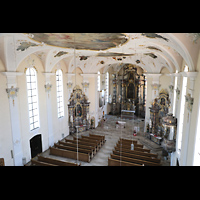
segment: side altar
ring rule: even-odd
[[[77,132],[81,132],[89,129],[90,127],[89,110],[89,106],[90,102],[89,102],[87,97],[86,96],[82,91],[78,85],[76,85],[73,90],[70,97],[68,106],[69,118],[69,130],[70,134]]]

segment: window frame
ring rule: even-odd
[[[181,97],[180,112],[179,127],[178,138],[178,142],[177,140],[178,144],[177,145],[179,152],[181,152],[182,144],[183,128],[184,123],[185,109],[185,105],[186,103],[185,96],[187,92],[188,77],[183,77],[182,82],[182,88]],[[185,65],[184,70],[184,72],[188,72],[189,69],[187,65]]]
[[[28,105],[29,121],[29,127],[30,131],[33,131],[39,128],[40,128],[40,123],[39,106],[38,89],[37,72],[38,71],[34,68],[36,67],[30,67],[26,69],[26,77],[27,101]],[[31,78],[28,78],[29,77]]]
[[[57,116],[59,120],[60,118],[64,117],[64,99],[63,84],[63,73],[61,69],[58,69],[56,72],[56,90],[57,106]]]
[[[105,83],[106,89],[106,101],[108,104],[109,98],[109,72],[106,72],[106,79]]]
[[[100,85],[101,78],[100,77],[100,72],[98,70],[97,75],[98,73],[97,82],[97,91],[100,91],[101,85],[100,87],[101,83]]]

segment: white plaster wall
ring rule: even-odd
[[[24,157],[26,157],[26,161],[28,162],[31,158],[30,141],[31,138],[38,134],[42,134],[42,150],[44,151],[49,147],[48,142],[48,130],[47,119],[46,112],[47,114],[46,99],[46,95],[44,86],[45,84],[45,78],[43,74],[44,70],[44,69],[41,62],[39,58],[38,59],[35,55],[31,55],[31,59],[35,59],[35,66],[37,70],[38,95],[39,109],[40,124],[40,128],[36,129],[37,130],[30,131],[29,122],[28,103],[27,94],[26,77],[25,72],[25,68],[27,68],[27,64],[26,60],[22,61],[19,66],[17,70],[17,71],[25,73],[21,76],[17,78],[17,84],[19,88],[19,96],[18,101],[19,99],[20,120],[21,130],[21,134],[23,153]]]
[[[35,55],[31,55],[31,58],[35,60],[35,66],[38,72],[37,74],[38,88],[39,111],[40,119],[40,128],[30,132],[29,125],[28,100],[27,99],[26,78],[25,73],[21,76],[17,78],[17,83],[19,88],[19,105],[20,115],[21,135],[23,152],[23,156],[26,157],[27,163],[31,158],[30,142],[29,142],[32,137],[38,134],[42,134],[42,150],[44,151],[49,148],[49,143],[47,111],[47,104],[46,99],[47,97],[44,86],[45,84],[45,76],[43,75],[44,69],[42,64],[39,58],[38,59]],[[66,72],[66,68],[65,64],[62,60],[58,68],[57,64],[53,69],[52,72],[59,68],[63,70],[63,80],[64,102],[64,117],[58,119],[57,114],[57,108],[56,85],[56,75],[52,75],[50,79],[51,80],[52,88],[50,93],[52,112],[53,129],[53,133],[54,143],[63,138],[62,137],[62,133],[64,133],[64,137],[69,134],[68,125],[68,108],[67,106],[68,102],[67,95],[68,97],[67,90],[67,78],[65,74]],[[27,62],[24,60],[18,67],[17,71],[23,72],[27,66]]]
[[[8,97],[6,92],[7,84],[6,76],[5,76],[0,73],[0,158],[4,158],[5,164],[5,166],[13,166],[13,159],[11,156],[11,150],[13,150],[12,135],[11,128],[10,113],[9,108],[9,104]],[[0,59],[0,72],[4,72],[5,70],[5,69]]]
[[[169,94],[169,86],[171,81],[171,77],[166,75],[167,74],[169,74],[170,73],[168,69],[165,67],[161,70],[161,74],[162,74],[159,79],[159,82],[161,86],[160,85],[159,92],[163,89],[167,89],[167,90]],[[172,103],[172,98],[171,101]]]
[[[193,165],[195,149],[196,142],[196,137],[200,135],[199,130],[197,130],[197,127],[198,119],[200,116],[200,88],[199,90],[200,82],[200,74],[199,72],[195,80],[194,91],[194,102],[192,111],[191,116],[191,123],[189,133],[190,133],[189,138],[188,145],[188,149],[187,156],[186,165],[190,165],[189,166]],[[197,65],[197,71],[200,72],[200,51],[199,54]]]
[[[51,98],[52,108],[52,116],[53,126],[54,142],[56,142],[62,138],[62,135],[63,133],[65,138],[68,134],[69,136],[68,119],[68,95],[67,84],[66,69],[65,63],[61,61],[59,65],[54,66],[54,67],[52,70],[53,73],[55,73],[57,69],[61,69],[63,72],[63,80],[64,104],[64,117],[60,118],[58,118],[57,113],[57,102],[56,79],[56,75],[51,76],[51,83],[52,85],[51,94],[52,100]]]

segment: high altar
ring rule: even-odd
[[[144,118],[145,112],[145,76],[142,75],[144,74],[139,74],[137,70],[138,70],[137,66],[130,64],[125,64],[121,70],[117,73],[113,74],[113,87],[112,108],[112,114],[120,114],[122,110],[123,111],[128,113],[132,111],[133,112],[138,116],[139,115]]]
[[[70,134],[73,133],[78,132],[76,133],[81,132],[89,129],[90,127],[89,110],[89,106],[90,102],[89,102],[87,97],[86,96],[82,91],[78,85],[76,85],[73,90],[70,97],[68,106],[69,118],[69,130]]]

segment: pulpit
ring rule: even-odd
[[[90,102],[88,102],[88,98],[86,96],[82,91],[78,85],[76,86],[75,86],[69,100],[68,108],[69,116],[69,130],[70,134],[72,133],[81,132],[89,129],[90,128],[89,111],[89,106]]]

